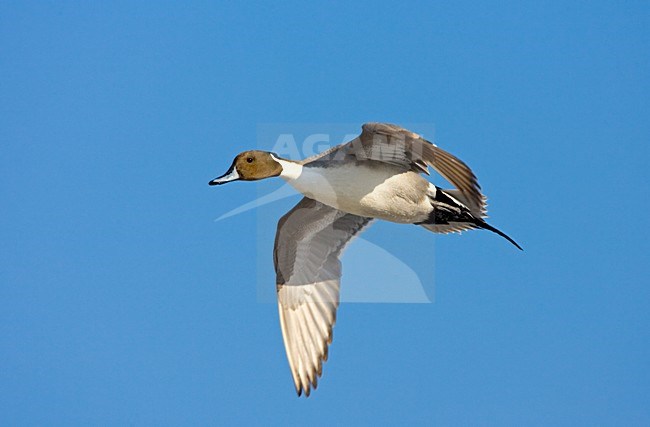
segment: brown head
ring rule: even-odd
[[[281,175],[282,167],[280,163],[276,160],[278,157],[269,152],[254,150],[243,152],[237,155],[228,171],[223,175],[209,182],[209,185],[218,185],[237,180],[252,181]]]

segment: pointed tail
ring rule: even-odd
[[[518,244],[510,237],[503,232],[496,228],[492,226],[485,221],[484,220],[475,218],[475,222],[474,223],[477,227],[491,231],[501,236],[506,239],[515,246],[519,249],[523,251],[523,248]]]

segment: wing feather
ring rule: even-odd
[[[419,135],[394,124],[380,123],[367,123],[362,126],[362,133],[355,139],[345,144],[333,148],[303,161],[304,164],[322,164],[323,168],[337,161],[374,161],[388,164],[416,172],[428,174],[428,166],[432,168],[463,193],[469,208],[473,211],[481,212],[485,210],[485,198],[481,192],[481,188],[475,175],[467,164],[451,154],[423,138]]]
[[[358,233],[372,220],[343,212],[308,198],[304,198],[279,221],[274,250],[279,316],[285,348],[297,394],[309,396],[312,389],[316,389],[323,364],[328,358],[328,346],[332,341],[332,331],[339,302],[341,267],[339,257],[346,244]]]

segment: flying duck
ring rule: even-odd
[[[464,162],[416,134],[396,125],[381,123],[369,123],[362,126],[362,133],[353,140],[301,161],[288,160],[269,152],[254,150],[239,153],[225,174],[209,182],[212,186],[240,180],[252,181],[279,176],[304,195],[303,199],[278,221],[273,254],[280,323],[286,352],[297,394],[309,396],[312,388],[316,388],[327,356],[338,306],[341,272],[340,254],[349,241],[376,219],[406,224],[415,224],[435,233],[450,233],[473,229],[485,229],[500,235],[521,250],[520,246],[511,238],[486,222],[486,199],[473,172]],[[453,185],[456,189],[441,189],[421,176],[427,174],[430,166]]]

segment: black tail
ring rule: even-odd
[[[519,249],[523,251],[523,248],[518,244],[510,237],[501,231],[487,223],[487,222],[481,219],[474,218],[475,222],[474,223],[477,227],[491,231],[501,236],[517,247]]]
[[[434,195],[429,197],[433,208],[427,220],[421,223],[415,223],[418,225],[428,224],[439,225],[447,225],[451,223],[468,224],[472,224],[477,227],[491,231],[503,237],[519,249],[523,251],[522,247],[511,238],[501,231],[490,225],[486,221],[481,218],[477,218],[467,207],[438,187],[437,186]]]

